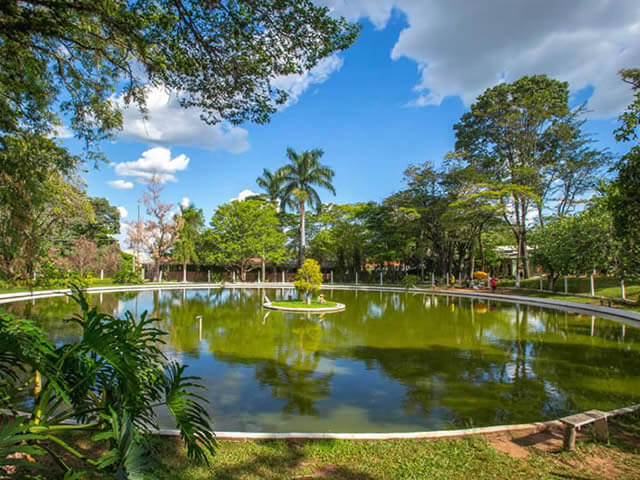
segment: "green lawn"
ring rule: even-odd
[[[619,278],[598,276],[594,278],[595,295],[605,297],[619,299],[621,298],[621,287]],[[567,284],[569,293],[590,295],[590,277],[568,277]],[[626,298],[629,300],[638,300],[640,295],[640,279],[626,279],[625,286]],[[539,279],[537,276],[521,281],[521,287],[535,289],[539,289]],[[560,293],[564,293],[564,280],[561,276],[554,284],[554,291]],[[500,286],[515,286],[514,280],[505,280],[500,282]],[[543,289],[548,290],[548,282],[546,277],[543,277]]]
[[[585,479],[637,479],[640,471],[640,416],[627,416],[612,421],[610,445],[593,443],[589,430],[585,429],[586,434],[579,442],[576,452],[560,452],[561,437],[558,433],[533,435],[529,434],[513,439],[507,434],[482,438],[478,436],[452,440],[347,441],[334,440],[309,442],[297,441],[221,441],[216,455],[209,467],[195,465],[186,459],[184,449],[175,441],[165,439],[157,440],[161,453],[161,463],[152,477],[159,480],[180,479],[196,480],[213,479],[219,480],[280,479],[396,479],[557,479],[562,478]]]
[[[276,301],[272,302],[272,305],[280,307],[297,308],[331,308],[337,306],[337,302],[327,301],[321,303],[313,299],[310,304],[308,304],[302,301],[293,300],[291,301]]]
[[[564,295],[549,293],[532,291],[532,290],[513,289],[505,290],[497,290],[501,294],[527,296],[539,298],[544,298],[567,301],[595,305],[601,305],[600,300],[596,298],[578,296]],[[635,312],[640,312],[640,305],[636,305],[617,303],[612,303],[612,307]]]
[[[562,434],[559,427],[540,433],[522,432],[513,434],[505,433],[454,439],[429,440],[354,441],[342,440],[308,441],[219,441],[217,450],[209,465],[199,465],[187,458],[186,452],[179,439],[171,437],[154,437],[152,441],[156,451],[154,469],[148,477],[157,480],[233,480],[302,479],[368,480],[401,479],[412,480],[425,479],[443,480],[472,479],[485,480],[536,479],[541,480],[574,479],[586,480],[609,479],[630,480],[639,478],[640,466],[640,413],[613,418],[610,422],[610,443],[596,443],[589,427],[584,428],[578,438],[576,451],[562,452]],[[95,456],[103,452],[104,444],[89,442],[85,435],[75,435],[74,445],[83,453]],[[41,473],[44,480],[60,478],[58,467],[46,460],[48,468]],[[78,469],[83,469],[83,465],[66,454],[64,458]],[[88,475],[82,478],[105,480],[114,477],[106,475]]]

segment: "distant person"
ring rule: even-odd
[[[491,291],[495,293],[498,281],[498,279],[494,277],[491,277],[490,279],[490,283]]]

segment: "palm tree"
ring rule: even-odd
[[[325,153],[320,149],[315,149],[298,153],[288,147],[287,154],[289,162],[276,173],[281,176],[281,196],[284,208],[291,207],[298,209],[300,216],[300,240],[299,261],[300,267],[304,263],[306,242],[305,235],[305,205],[318,209],[322,206],[320,198],[314,186],[324,187],[335,195],[335,190],[332,184],[334,173],[332,169],[319,163],[319,158]]]
[[[271,171],[265,168],[263,170],[263,174],[256,179],[256,184],[265,191],[264,195],[268,200],[274,204],[276,204],[280,198],[282,182],[281,170],[272,173]]]

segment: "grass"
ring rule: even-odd
[[[293,300],[287,301],[276,301],[272,302],[272,305],[280,307],[295,308],[312,308],[310,309],[319,308],[329,308],[336,307],[338,303],[326,300],[323,304],[313,299],[310,304],[308,304],[302,301]]]
[[[553,299],[600,306],[601,302],[599,298],[595,297],[581,296],[576,296],[536,291],[529,289],[514,289],[498,289],[497,293],[508,295],[514,295]],[[611,306],[617,308],[634,312],[640,312],[640,304],[616,303],[615,298],[611,298],[612,302]]]
[[[567,478],[584,480],[611,479],[631,480],[639,478],[640,466],[640,414],[635,413],[610,420],[610,443],[596,443],[587,426],[579,436],[576,450],[572,452],[561,451],[562,437],[559,427],[543,433],[495,434],[484,437],[474,436],[458,439],[370,441],[329,440],[321,441],[219,441],[216,455],[210,459],[210,465],[199,465],[189,459],[178,438],[154,437],[152,441],[156,450],[156,465],[148,478],[159,480],[176,480],[334,479],[338,480],[431,479],[438,480],[471,478],[481,480],[533,479],[546,480]],[[92,449],[92,455],[99,454],[99,447],[81,438],[76,442],[85,453]],[[56,467],[51,466],[44,478],[55,478]],[[111,478],[106,475],[86,478]]]
[[[621,299],[621,290],[620,279],[612,277],[598,276],[594,278],[595,294],[597,296],[615,299]],[[568,293],[590,295],[590,277],[574,277],[567,278]],[[632,300],[638,299],[640,295],[640,279],[627,279],[625,282],[625,288],[626,298]],[[521,281],[521,288],[539,289],[539,277],[533,277]],[[555,281],[553,291],[560,293],[564,293],[564,280],[562,277]],[[516,282],[512,281],[501,281],[500,286],[514,286]],[[548,281],[546,277],[543,277],[543,289],[548,290]]]
[[[159,480],[178,479],[200,480],[209,479],[301,479],[326,478],[343,480],[354,479],[370,480],[375,479],[551,479],[565,478],[598,479],[604,478],[637,479],[640,471],[640,415],[635,414],[612,420],[610,445],[595,443],[589,432],[580,439],[576,452],[559,452],[561,438],[556,434],[553,439],[556,448],[552,451],[531,447],[520,447],[518,443],[525,445],[536,439],[535,435],[514,440],[516,450],[527,455],[523,458],[517,458],[496,448],[496,437],[483,438],[478,436],[445,440],[347,441],[340,440],[314,441],[221,441],[216,455],[209,467],[195,465],[186,458],[184,449],[176,440],[156,439],[162,452],[161,463],[152,476]]]

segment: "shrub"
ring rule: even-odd
[[[66,457],[74,456],[86,461],[83,466],[100,472],[107,478],[131,479],[144,478],[149,462],[151,447],[147,436],[157,424],[158,416],[155,407],[162,406],[173,416],[190,459],[207,463],[207,454],[213,454],[216,445],[207,412],[203,406],[206,400],[195,392],[202,388],[197,377],[185,375],[186,366],[169,359],[160,348],[167,333],[157,328],[159,319],[149,317],[146,311],[137,319],[128,311],[120,318],[98,311],[96,307],[91,307],[79,289],[75,288],[73,298],[80,306],[80,313],[69,320],[83,330],[79,341],[55,346],[49,341],[46,334],[31,321],[0,313],[0,407],[12,411],[28,409],[28,417],[6,416],[0,424],[0,475],[4,464],[24,467],[21,474],[42,466],[37,458],[49,454],[61,470],[56,478],[75,479],[92,477],[85,472],[73,471],[56,449],[47,448],[47,442],[63,448]],[[103,452],[80,452],[69,442],[69,436],[59,437],[60,432],[93,432],[92,441],[106,441],[107,450]],[[25,388],[38,383],[31,403],[25,405],[22,394],[16,394],[16,388]],[[78,424],[65,422],[70,419],[79,420]],[[28,454],[32,459],[20,462]],[[19,458],[6,458],[15,453]]]
[[[322,275],[319,263],[312,259],[307,259],[301,268],[297,270],[295,281],[293,282],[294,286],[299,293],[303,294],[305,298],[309,296],[310,293],[318,293],[322,284]]]
[[[410,288],[414,288],[416,285],[420,280],[419,276],[413,275],[406,275],[401,281],[401,285],[406,288],[408,289]]]

